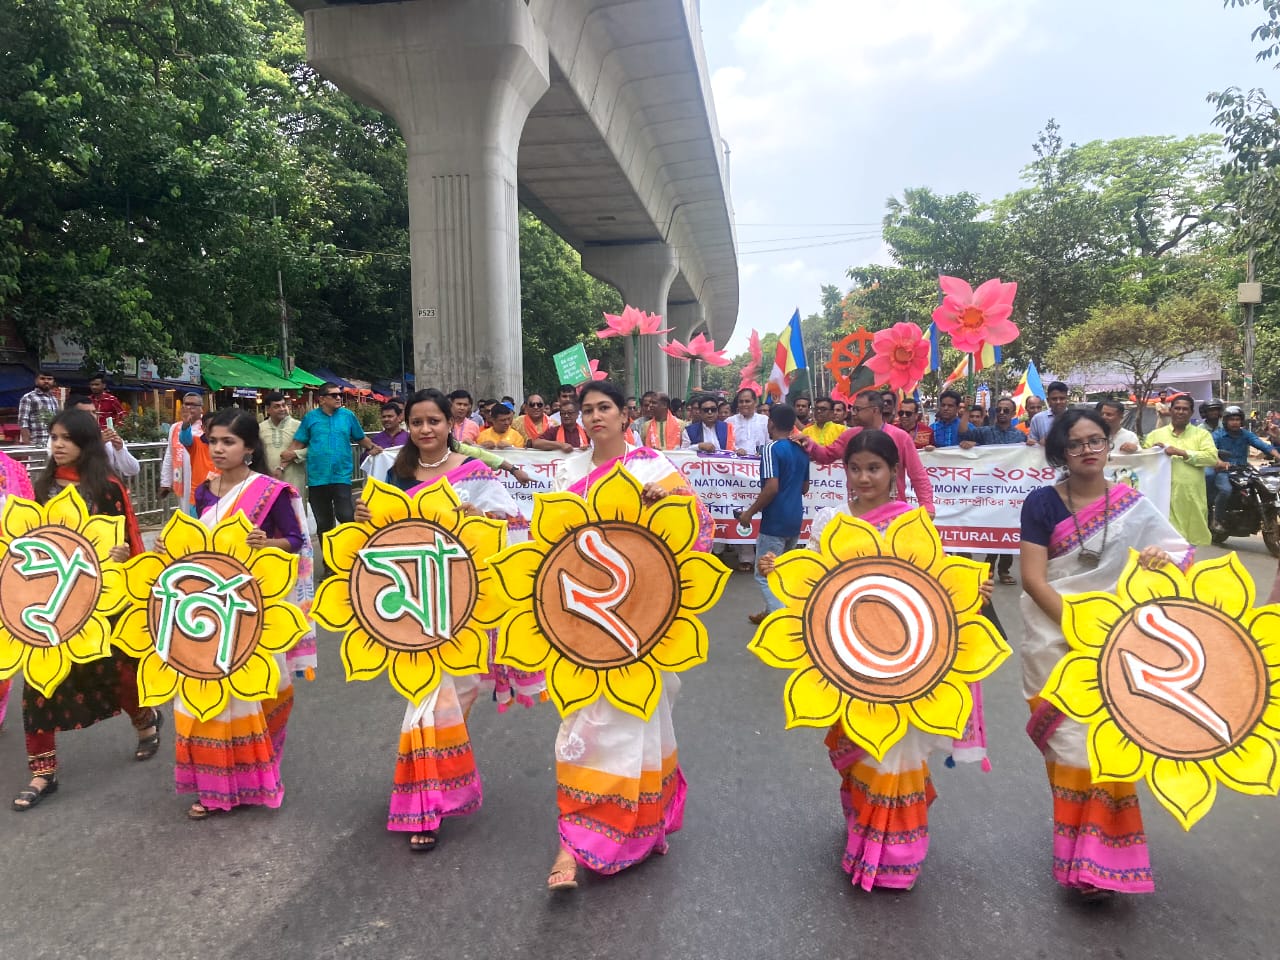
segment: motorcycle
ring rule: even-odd
[[[1280,513],[1280,468],[1257,468],[1250,465],[1233,465],[1227,470],[1232,489],[1224,513],[1217,519],[1222,529],[1212,531],[1212,542],[1220,545],[1230,537],[1247,537],[1261,531],[1264,543],[1271,555],[1280,559],[1280,529],[1277,524]]]

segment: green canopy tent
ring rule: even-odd
[[[234,388],[242,388],[268,390],[296,390],[299,386],[293,382],[234,356],[228,356],[201,354],[201,378],[214,390]]]
[[[292,389],[302,389],[322,385],[326,380],[296,366],[287,375],[283,372],[280,360],[274,357],[237,353],[232,356],[274,376],[290,381]]]

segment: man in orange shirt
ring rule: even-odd
[[[195,516],[195,490],[214,470],[207,445],[203,440],[201,417],[203,412],[203,397],[197,393],[187,393],[182,400],[180,421],[171,425],[161,469],[160,490],[162,496],[171,492],[179,499],[182,511]]]
[[[528,396],[521,416],[515,420],[513,426],[522,436],[527,444],[542,437],[545,432],[553,426],[547,413],[545,401],[541,395],[535,393]]]

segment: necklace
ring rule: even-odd
[[[236,498],[241,491],[253,477],[252,471],[230,489],[220,495],[212,508],[212,526],[216,526],[225,517]]]
[[[1073,522],[1080,546],[1079,553],[1079,563],[1086,569],[1094,569],[1098,567],[1102,554],[1106,548],[1109,525],[1109,495],[1104,491],[1103,530],[1102,541],[1097,551],[1087,549],[1083,546],[1084,538],[1078,520],[1075,506],[1071,494],[1069,479],[1065,485],[1068,507],[1072,515]]]
[[[418,464],[420,468],[428,470],[437,468],[446,462],[452,452],[447,446],[444,455],[438,460],[430,462],[423,461],[420,457],[418,460]]]

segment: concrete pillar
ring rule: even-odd
[[[694,334],[702,330],[704,323],[704,311],[702,305],[696,301],[669,304],[668,313],[668,325],[674,328],[669,336],[686,344]],[[690,361],[668,358],[668,380],[670,393],[689,399],[689,367]],[[695,388],[701,384],[702,364],[698,363],[695,375]]]
[[[478,396],[523,395],[516,159],[519,140],[528,113],[549,87],[547,41],[534,23],[524,0],[436,0],[321,7],[305,12],[309,62],[348,94],[395,117],[407,145],[414,359],[418,387],[467,388]]]
[[[674,249],[661,241],[645,243],[588,247],[582,254],[582,266],[587,273],[617,288],[625,303],[639,309],[666,317],[668,291],[678,271],[678,262]],[[668,392],[667,356],[659,350],[659,344],[667,338],[647,336],[640,339],[640,383],[634,383],[634,368],[631,342],[626,344],[628,394],[639,395],[646,390]]]

